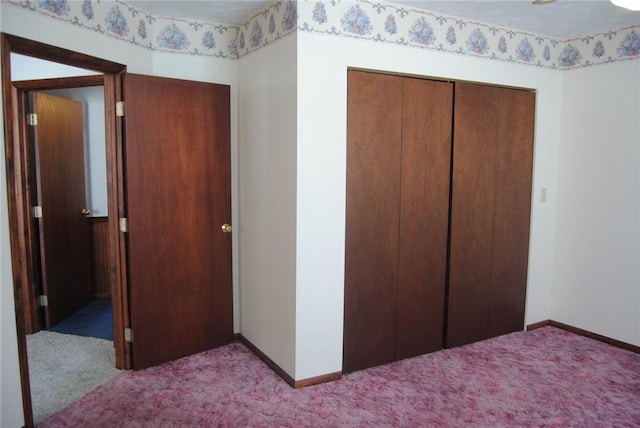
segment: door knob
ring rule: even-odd
[[[81,214],[85,216],[89,216],[91,212],[90,211],[89,209],[85,208],[84,207],[81,211]]]
[[[224,233],[231,233],[232,229],[232,226],[229,224],[225,224],[227,223],[223,224],[221,228]]]

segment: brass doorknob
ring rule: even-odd
[[[84,207],[81,211],[81,214],[85,216],[91,215],[89,214],[91,213],[89,209],[85,208]]]
[[[232,226],[229,224],[225,224],[227,223],[223,224],[221,228],[224,233],[231,233],[232,229]]]

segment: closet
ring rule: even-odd
[[[523,329],[524,320],[533,144],[535,94],[530,91],[468,83],[439,81],[354,70],[348,70],[348,100],[344,347],[343,372],[350,372]]]

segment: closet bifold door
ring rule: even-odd
[[[343,355],[343,372],[349,372],[390,362],[395,360],[395,341],[398,269],[398,235],[400,192],[402,120],[402,79],[398,77],[350,70],[348,74],[346,211],[344,344]]]
[[[350,70],[348,76],[348,122],[345,272],[345,306],[343,372],[350,372],[437,350],[442,348],[450,175],[452,87],[450,83],[356,71]]]
[[[400,223],[397,334],[397,360],[443,349],[443,334],[446,264],[447,260],[447,236],[448,232],[453,90],[453,83],[404,77],[402,161]]]
[[[446,347],[453,347],[520,330],[524,328],[524,318],[529,236],[534,127],[535,94],[530,91],[456,82],[455,89],[453,152],[453,174],[449,265],[448,308],[446,330]]]

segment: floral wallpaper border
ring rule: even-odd
[[[263,10],[250,17],[241,25],[188,20],[178,18],[154,16],[121,0],[1,0],[6,3],[90,30],[151,50],[221,58],[237,59],[292,33],[297,29],[297,13],[295,1],[275,1]]]
[[[326,1],[303,0],[299,2],[299,30],[335,36],[354,38],[417,48],[434,50],[556,69],[568,69],[608,63],[621,60],[640,58],[640,25],[567,40],[554,39],[549,37],[462,19],[454,17],[385,2],[367,0],[345,1],[336,0]]]
[[[274,1],[239,25],[187,20],[177,18],[153,16],[121,0],[3,0],[3,2],[140,46],[150,50],[233,59],[239,58],[297,31],[317,33],[329,36],[346,37],[405,46],[563,70],[640,58],[640,25],[564,40],[481,23],[386,2],[367,0],[299,0]]]

